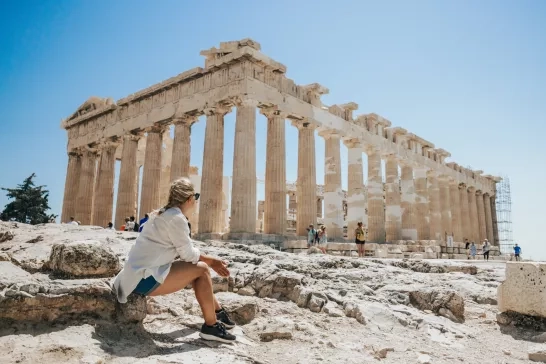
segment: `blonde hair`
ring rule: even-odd
[[[152,212],[152,214],[156,214],[160,215],[169,208],[176,207],[184,203],[195,195],[194,187],[190,179],[186,177],[182,177],[172,182],[170,186],[169,195],[167,205],[160,209]]]

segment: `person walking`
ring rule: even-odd
[[[365,232],[363,228],[363,224],[362,222],[358,222],[357,227],[355,230],[355,244],[357,245],[358,253],[358,257],[364,257],[365,255],[365,249],[364,251],[366,237],[365,236]]]
[[[191,216],[191,212],[195,209],[199,195],[195,193],[193,183],[187,178],[180,178],[171,183],[167,205],[158,211],[150,214],[150,218],[129,252],[125,265],[112,282],[112,288],[120,303],[126,303],[129,295],[157,296],[170,294],[181,290],[191,284],[204,317],[204,323],[199,334],[202,339],[231,343],[237,338],[226,330],[236,326],[228,314],[218,301],[213,292],[210,269],[223,277],[229,277],[228,263],[220,259],[202,254],[193,244],[189,236],[188,222],[185,216]]]
[[[489,260],[490,248],[490,244],[486,238],[484,241],[484,243],[482,246],[482,250],[484,258],[484,260],[488,261]]]
[[[326,248],[327,246],[327,237],[326,226],[322,225],[319,230],[319,244],[318,246],[321,251],[325,254],[327,254]]]
[[[516,261],[520,261],[521,259],[520,254],[521,256],[521,247],[516,244],[515,243],[514,250],[514,254]]]
[[[313,224],[310,224],[307,230],[307,238],[308,248],[309,248],[314,245],[316,231]]]
[[[477,252],[477,248],[474,242],[472,242],[470,246],[470,255],[472,260],[474,260],[476,256]]]

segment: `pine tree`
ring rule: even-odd
[[[44,188],[47,186],[35,186],[33,180],[36,175],[34,173],[26,178],[23,183],[14,188],[1,188],[7,192],[7,197],[14,200],[6,205],[4,210],[0,215],[0,220],[7,221],[17,221],[22,223],[35,224],[46,223],[58,216],[46,213],[50,208],[48,204],[49,191]]]

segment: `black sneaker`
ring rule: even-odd
[[[202,326],[200,334],[199,334],[201,338],[205,340],[216,341],[227,343],[232,343],[236,340],[236,336],[228,332],[225,327],[221,322],[217,322],[215,325],[211,326],[204,324]]]
[[[217,320],[224,324],[224,325],[227,329],[231,329],[236,326],[236,323],[231,320],[228,313],[227,312],[223,307],[220,311],[216,312],[216,314]]]

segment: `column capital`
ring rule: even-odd
[[[363,151],[368,155],[372,154],[376,154],[380,152],[379,148],[376,147],[372,145],[368,144],[363,146]]]
[[[477,192],[476,191],[476,188],[473,186],[468,186],[467,188],[468,192],[473,193]]]
[[[86,146],[82,147],[81,152],[83,156],[92,157],[96,157],[98,154],[99,150],[97,147],[93,147]]]
[[[318,125],[306,119],[301,119],[303,120],[294,120],[292,121],[292,125],[296,127],[300,130],[306,129],[309,130],[314,130],[318,128]]]
[[[258,107],[259,103],[259,101],[246,97],[237,96],[230,98],[230,100],[237,107]]]
[[[260,113],[265,116],[269,119],[271,118],[278,117],[285,119],[288,115],[289,114],[280,110],[279,110],[277,106],[272,106],[268,107],[264,107],[260,108]]]
[[[140,132],[136,133],[129,133],[124,135],[123,138],[124,141],[137,141],[141,139],[143,137],[144,133],[143,132]]]
[[[198,115],[194,115],[184,114],[184,115],[177,117],[173,117],[172,122],[175,125],[185,125],[190,126],[197,122],[199,117]]]
[[[218,115],[224,116],[224,115],[232,111],[232,106],[223,104],[217,104],[217,105],[210,107],[204,109],[203,111],[207,116]]]
[[[362,148],[363,144],[362,143],[359,139],[355,138],[343,138],[343,142],[346,147],[350,149],[357,148]]]
[[[101,150],[103,150],[109,148],[117,148],[121,143],[120,139],[119,137],[116,137],[112,138],[108,138],[99,140],[97,144],[97,148]]]
[[[322,127],[318,128],[318,135],[324,138],[324,139],[337,138],[341,138],[341,135],[335,130],[330,129],[326,129]]]
[[[430,169],[426,171],[427,176],[428,176],[432,177],[437,178],[439,177],[437,171]]]
[[[74,148],[67,152],[69,157],[77,157],[81,156],[82,152],[80,148]]]
[[[168,125],[158,125],[156,124],[145,129],[146,132],[149,133],[156,133],[161,134],[165,132],[168,129]]]
[[[482,190],[476,190],[476,196],[480,196],[484,194],[483,193]]]

